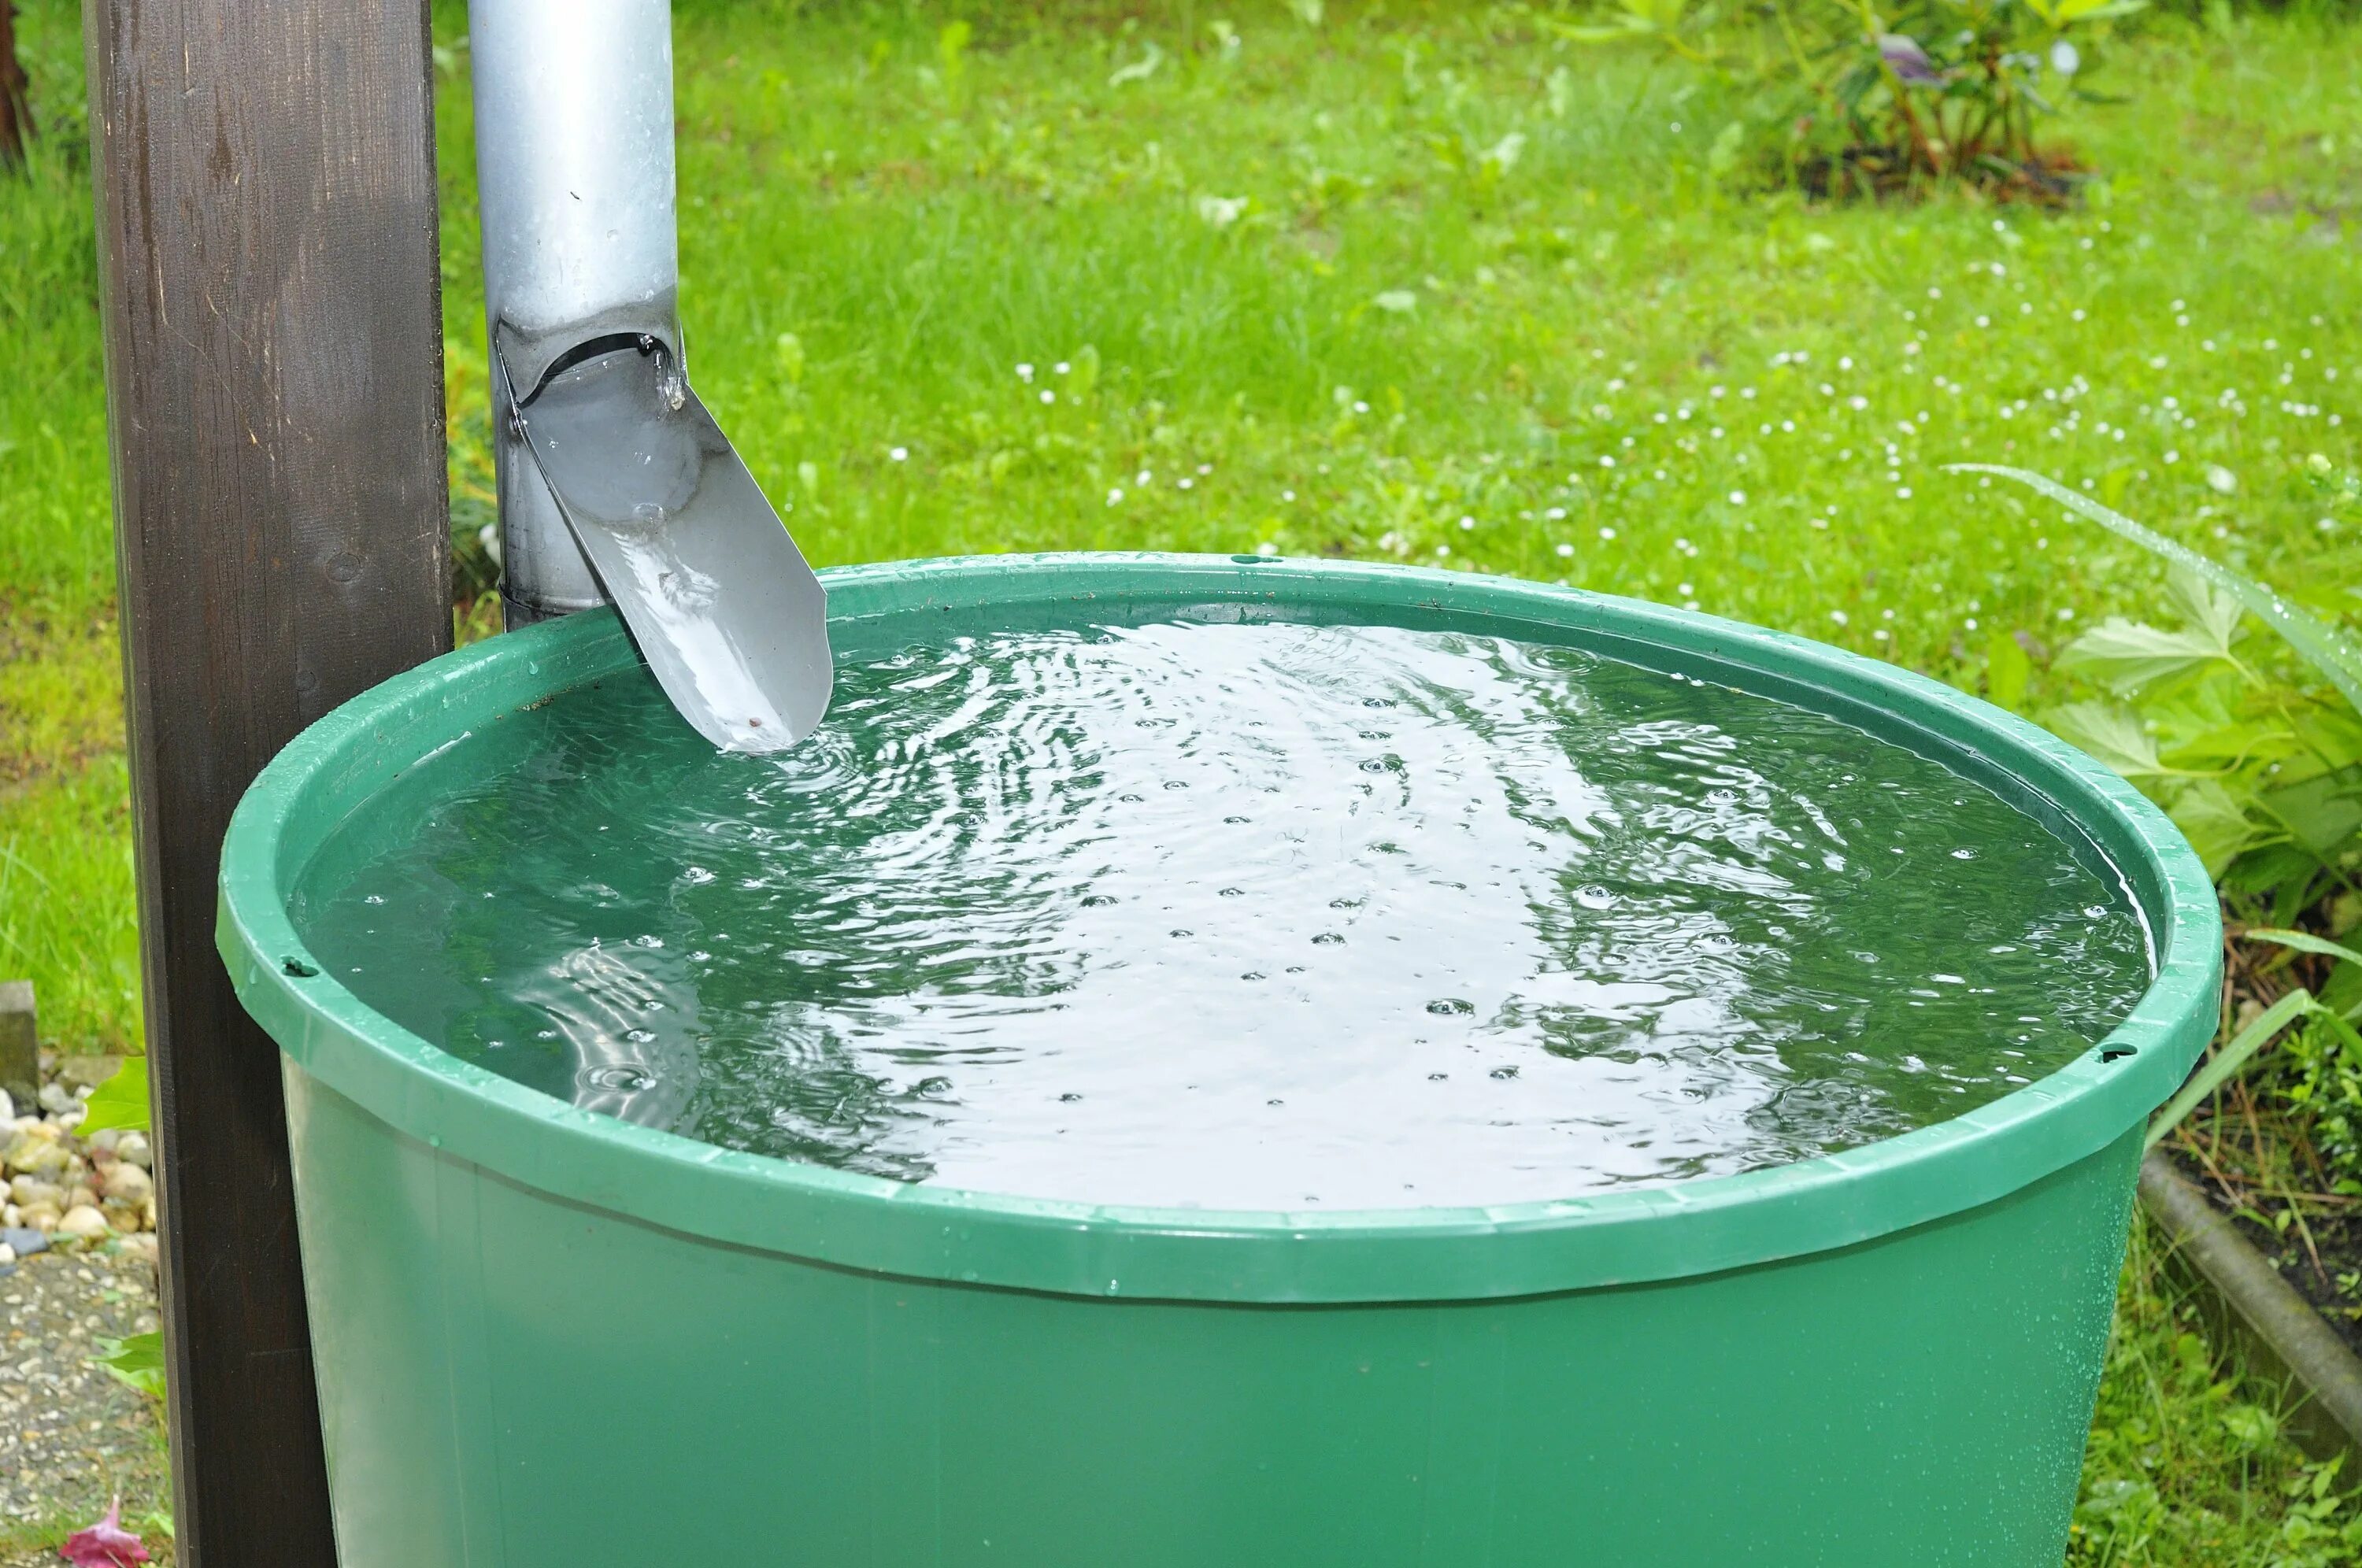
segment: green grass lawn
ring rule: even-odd
[[[1939,471],[1959,458],[2038,467],[2334,614],[2360,612],[2362,515],[2325,509],[2304,461],[2362,458],[2362,38],[2297,21],[2157,28],[2116,57],[2118,106],[2077,110],[2060,130],[2104,176],[2080,209],[2054,214],[1948,197],[1919,207],[1835,210],[1726,191],[1706,171],[1728,90],[1684,67],[1541,42],[1506,11],[1331,1],[1318,28],[1277,3],[987,8],[962,40],[942,6],[678,3],[684,301],[695,379],[816,561],[1056,547],[1349,554],[1516,574],[1680,602],[1819,637],[1981,690],[1988,647],[2014,636],[2038,668],[2081,624],[2152,603],[2160,582],[2148,558],[2043,503]],[[0,405],[0,965],[38,979],[49,1031],[75,1044],[135,1038],[135,951],[113,631],[105,437],[72,6],[30,0],[24,25],[50,139],[29,180],[0,183],[0,322],[16,355]],[[2336,1496],[2272,1431],[2268,1391],[2238,1385],[2136,1254],[2092,1448],[2074,1562],[2234,1564],[2344,1561],[2305,1540]],[[440,13],[445,267],[455,513],[463,539],[491,516],[462,11]]]

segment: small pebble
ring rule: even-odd
[[[101,1192],[110,1201],[138,1205],[147,1199],[153,1192],[153,1181],[147,1171],[127,1161],[119,1161],[106,1167],[101,1180]]]
[[[105,1216],[98,1209],[88,1204],[77,1204],[69,1209],[59,1221],[57,1227],[58,1234],[86,1242],[104,1240],[111,1231]]]

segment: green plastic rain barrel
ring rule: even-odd
[[[2155,981],[2114,1032],[2066,1066],[1955,1119],[1830,1156],[1741,1174],[1510,1206],[1335,1212],[1153,1210],[943,1190],[720,1149],[575,1108],[459,1061],[365,1006],[305,951],[288,901],[309,856],[408,770],[518,711],[597,679],[646,679],[614,616],[589,613],[491,640],[393,679],[314,724],[265,769],[236,813],[224,854],[218,944],[244,1004],[281,1046],[305,1274],[339,1544],[347,1568],[546,1568],[723,1562],[852,1568],[1572,1568],[1584,1564],[2041,1565],[2061,1561],[2148,1115],[2184,1078],[2216,1021],[2220,925],[2209,878],[2166,819],[2109,772],[2010,714],[1885,664],[1689,612],[1499,579],[1344,563],[1105,554],[895,563],[826,574],[839,657],[1011,626],[1076,627],[1172,617],[1308,620],[1466,631],[1573,646],[1811,707],[1937,759],[2105,855],[2154,933]]]

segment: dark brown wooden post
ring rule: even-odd
[[[193,1568],[327,1568],[334,1557],[275,1047],[237,1008],[213,945],[218,845],[239,794],[275,749],[339,701],[450,646],[431,54],[423,0],[84,0],[149,1043],[162,1211],[163,1296],[181,1562]]]
[[[26,144],[34,132],[28,79],[17,54],[15,37],[16,0],[0,0],[0,168],[22,162]]]

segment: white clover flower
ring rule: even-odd
[[[1829,619],[1835,624],[1841,627],[1849,624],[1849,614],[1844,610],[1832,610],[1829,613]]]
[[[897,446],[890,448],[889,454],[890,461],[902,462],[908,460],[909,453],[907,447]]]
[[[1015,368],[1016,373],[1021,381],[1031,382],[1034,373],[1034,367],[1030,363],[1021,362]]]
[[[1746,492],[1739,490],[1733,490],[1728,494],[1729,504],[1735,505],[1743,505],[1747,499]]]
[[[1571,558],[1574,554],[1574,547],[1570,543],[1560,543],[1555,547],[1555,554],[1561,558]]]
[[[2228,495],[2235,492],[2240,485],[2236,475],[2221,464],[2211,464],[2206,467],[2204,477],[2207,485],[2218,493]]]
[[[1605,541],[1612,541],[1617,537],[1617,531],[1612,526],[1602,526],[1598,531],[1598,536]]]
[[[1125,491],[1120,487],[1115,487],[1109,490],[1106,500],[1106,503],[1110,506],[1120,503],[1124,498]]]

